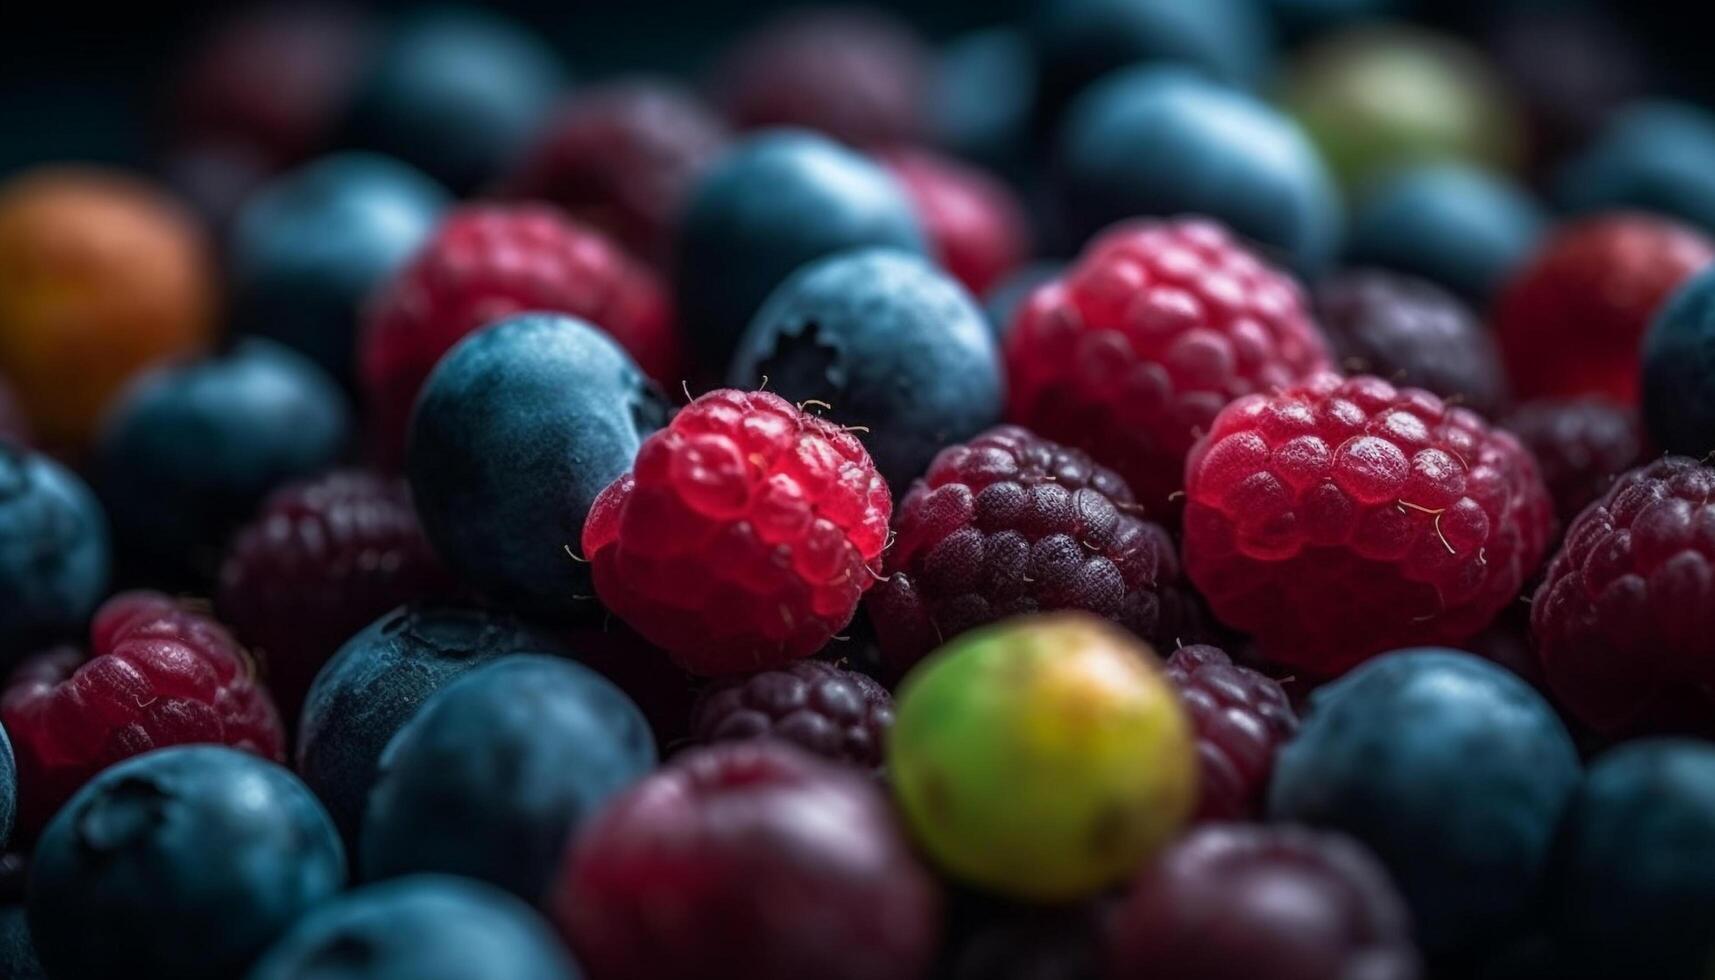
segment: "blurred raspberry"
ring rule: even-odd
[[[692,714],[691,737],[703,743],[763,737],[781,738],[826,759],[877,771],[884,765],[886,733],[893,721],[893,701],[886,689],[866,675],[811,659],[750,675],[727,678],[714,682],[702,692]]]
[[[967,164],[921,149],[895,149],[882,155],[881,161],[903,185],[910,196],[938,262],[978,298],[1023,263],[1030,252],[1028,219],[1010,190],[996,178]]]
[[[1513,433],[1532,454],[1555,504],[1557,515],[1566,527],[1585,506],[1602,496],[1618,476],[1643,462],[1649,450],[1638,411],[1595,397],[1572,399],[1545,399],[1524,404],[1503,420],[1501,426]]]
[[[1297,731],[1297,717],[1282,685],[1263,674],[1236,664],[1219,648],[1203,645],[1181,647],[1167,660],[1166,673],[1175,686],[1195,728],[1200,766],[1200,804],[1196,819],[1200,821],[1249,819],[1261,811],[1276,750]]]

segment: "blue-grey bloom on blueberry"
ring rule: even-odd
[[[107,588],[110,570],[110,546],[106,519],[95,497],[79,478],[47,456],[0,441],[0,668],[6,667],[41,643],[80,631]]]

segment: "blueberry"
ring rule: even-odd
[[[1555,199],[1564,209],[1579,213],[1621,209],[1639,209],[1661,212],[1715,233],[1715,114],[1689,103],[1658,101],[1641,103],[1617,115],[1583,153],[1567,163],[1554,181]]]
[[[360,862],[366,878],[377,879],[424,871],[458,874],[496,884],[533,903],[543,899],[569,837],[607,798],[654,768],[658,756],[647,723],[636,705],[605,678],[576,663],[544,656],[509,655],[465,674],[432,696],[387,746],[364,821]]]
[[[106,519],[93,494],[77,477],[50,458],[0,441],[0,597],[0,667],[4,667],[42,642],[79,630],[107,590],[110,552]]]
[[[342,382],[352,382],[359,308],[373,288],[403,263],[429,235],[449,199],[442,189],[414,169],[384,157],[358,152],[324,158],[273,180],[248,200],[234,221],[229,248],[234,323],[239,330],[272,338],[305,354]]]
[[[1541,205],[1526,190],[1506,178],[1474,166],[1446,163],[1422,165],[1399,171],[1374,186],[1355,209],[1345,251],[1348,261],[1417,275],[1452,290],[1473,303],[1487,303],[1498,287],[1535,249],[1548,223]]]
[[[1632,742],[1603,755],[1592,766],[1567,813],[1558,850],[1552,915],[1568,962],[1579,976],[1605,977],[1629,976],[1697,980],[1715,959],[1715,936],[1709,929],[1715,918],[1715,746],[1692,740],[1660,739]]]
[[[0,905],[0,976],[12,980],[47,980],[38,958],[29,931],[26,909],[22,904]]]
[[[555,314],[527,314],[503,321],[467,338],[440,360],[419,396],[409,439],[407,469],[420,520],[437,553],[454,571],[495,599],[537,613],[563,618],[595,610],[587,566],[573,558],[590,504],[601,490],[630,468],[642,439],[665,421],[666,403],[624,351],[600,331],[579,320]]]
[[[1136,215],[1167,216],[1195,213],[1214,217],[1240,234],[1281,253],[1281,257],[1303,273],[1319,272],[1332,257],[1341,233],[1341,206],[1333,180],[1320,155],[1296,122],[1251,96],[1179,69],[1143,68],[1119,72],[1090,87],[1071,107],[1058,139],[1058,170],[1053,188],[1069,245],[1075,246],[1112,223]]]
[[[1272,818],[1343,830],[1368,845],[1391,871],[1415,917],[1420,941],[1433,954],[1465,949],[1509,934],[1537,890],[1559,816],[1578,783],[1579,765],[1571,739],[1549,705],[1525,683],[1502,668],[1468,654],[1448,650],[1418,649],[1394,652],[1369,661],[1312,696],[1309,713],[1297,737],[1280,750],[1272,782],[1270,808]]]
[[[1656,314],[1642,344],[1642,396],[1645,419],[1652,440],[1665,451],[1701,458],[1715,448],[1715,268],[1699,273],[1679,288]]]
[[[679,307],[691,341],[704,367],[716,371],[728,363],[739,337],[770,292],[800,265],[838,251],[865,246],[893,247],[922,254],[926,245],[912,206],[903,189],[878,164],[817,134],[779,129],[742,140],[711,166],[694,187],[681,227],[679,254]]]
[[[442,875],[419,875],[357,889],[336,899],[304,918],[260,960],[246,980],[576,980],[581,974],[570,961],[556,937],[531,909],[506,893],[478,882]]]
[[[1038,286],[1063,274],[1067,264],[1057,261],[1040,261],[1024,266],[990,288],[982,298],[984,311],[998,342],[1002,344],[1013,323],[1016,312],[1028,299]]]
[[[9,738],[4,727],[0,725],[0,851],[4,850],[12,832],[16,815],[17,793],[17,773],[15,761]]]
[[[281,483],[321,471],[336,462],[349,442],[352,422],[343,394],[326,373],[295,352],[268,340],[242,339],[229,353],[196,362],[157,369],[135,384],[109,417],[93,463],[96,482],[122,545],[173,570],[210,571],[227,534],[252,514],[264,496]]]
[[[42,832],[31,870],[28,901],[29,926],[42,962],[54,980],[118,977],[190,980],[228,978],[241,971],[302,913],[336,894],[345,882],[344,854],[331,821],[309,790],[286,769],[244,752],[216,745],[168,747],[109,767],[75,795]]]
[[[1027,176],[1031,162],[1031,129],[1037,89],[1037,64],[1029,38],[1019,28],[997,27],[968,33],[951,41],[941,55],[932,96],[930,118],[937,144],[955,155],[1016,180]]]
[[[844,423],[868,426],[864,441],[881,473],[897,493],[925,470],[940,447],[969,438],[999,420],[1004,398],[999,354],[987,320],[964,289],[920,256],[884,249],[864,249],[837,254],[805,266],[783,283],[769,298],[741,340],[728,380],[738,388],[767,387],[791,401],[818,400],[832,406],[828,413]]]
[[[481,611],[413,603],[387,614],[346,642],[319,672],[305,700],[297,744],[297,769],[326,805],[346,840],[354,845],[385,747],[428,697],[454,679],[491,660],[509,653],[532,651],[560,653],[559,643],[512,618]]]

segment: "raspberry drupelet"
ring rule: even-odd
[[[881,156],[881,162],[903,186],[911,198],[938,262],[975,296],[983,296],[995,284],[1022,264],[1029,254],[1029,227],[1025,212],[1004,183],[974,167],[923,149],[894,149]]]
[[[100,770],[121,760],[170,745],[211,742],[245,750],[274,761],[282,761],[284,736],[276,709],[256,679],[248,656],[221,624],[158,593],[130,592],[113,597],[98,610],[91,627],[89,649],[59,648],[27,660],[14,671],[0,700],[0,717],[11,737],[18,765],[21,827],[32,832],[39,829],[62,803]]]
[[[1555,528],[1552,504],[1531,457],[1512,436],[1422,390],[1397,388],[1377,378],[1323,375],[1276,394],[1246,396],[1226,408],[1187,459],[1184,553],[1187,572],[1223,623],[1253,634],[1264,657],[1319,677],[1335,676],[1373,654],[1406,646],[1460,642],[1485,628],[1537,568]]]
[[[700,396],[642,444],[633,470],[607,487],[593,503],[581,541],[602,604],[692,672],[705,675],[740,673],[783,665],[816,652],[850,621],[861,597],[878,575],[892,501],[863,444],[853,434],[770,393],[723,389]]]
[[[876,771],[884,766],[886,733],[893,723],[893,699],[886,689],[867,675],[818,660],[806,660],[759,673],[717,680],[701,693],[691,715],[691,738],[703,743],[764,737],[781,738],[824,758]]]
[[[1537,400],[1522,405],[1500,421],[1501,426],[1514,434],[1532,454],[1556,507],[1562,525],[1567,527],[1583,508],[1603,495],[1619,476],[1644,462],[1650,450],[1638,410],[1601,398],[1582,398]]]
[[[1124,480],[1082,452],[1040,437],[1020,426],[1001,426],[938,453],[925,477],[915,482],[897,507],[895,542],[887,554],[887,577],[870,593],[866,604],[889,676],[899,676],[941,644],[970,629],[1013,615],[1064,609],[1084,610],[1110,619],[1152,643],[1169,649],[1196,624],[1196,605],[1183,580],[1174,544],[1162,526],[1143,519]]]
[[[418,391],[439,359],[468,334],[510,315],[528,311],[563,313],[582,318],[612,337],[648,375],[664,383],[678,380],[681,354],[670,301],[656,275],[599,232],[574,221],[552,206],[537,204],[475,204],[451,213],[413,259],[376,291],[366,311],[359,352],[361,381],[373,416],[377,453],[385,464],[395,464],[402,456],[407,426]]]
[[[1290,385],[1330,366],[1328,347],[1308,314],[1303,290],[1289,275],[1265,264],[1216,223],[1202,219],[1124,222],[1098,237],[1064,275],[1037,288],[1020,312],[1007,338],[1006,355],[1010,393],[1008,419],[1089,452],[1096,461],[1119,472],[1150,516],[1169,520],[1177,511],[1170,501],[1181,488],[1185,454],[1223,406],[1237,397]]]
[[[1260,811],[1266,792],[1276,750],[1296,732],[1299,723],[1286,692],[1278,682],[1254,670],[1234,663],[1223,651],[1213,646],[1197,645],[1180,648],[1167,659],[1165,673],[1174,684],[1195,730],[1200,767],[1198,821],[1239,820],[1251,818]]]

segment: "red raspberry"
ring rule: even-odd
[[[1629,405],[1638,401],[1639,345],[1655,312],[1675,288],[1715,258],[1715,245],[1701,234],[1663,218],[1623,212],[1583,220],[1554,235],[1504,289],[1496,307],[1494,326],[1515,393],[1522,398],[1601,394]]]
[[[1166,675],[1175,685],[1195,729],[1201,772],[1198,821],[1249,819],[1259,812],[1267,787],[1277,749],[1297,731],[1297,718],[1285,690],[1274,680],[1254,670],[1234,664],[1224,651],[1212,646],[1197,645],[1180,648],[1166,661]]]
[[[866,600],[888,673],[899,676],[944,642],[965,631],[1013,615],[1060,609],[1084,610],[1109,618],[1163,648],[1170,648],[1194,620],[1192,600],[1182,582],[1178,557],[1167,531],[1141,517],[1124,480],[1080,451],[1054,443],[1016,426],[1001,426],[938,453],[925,478],[915,481],[897,509],[896,537],[887,557],[888,576]]]
[[[1511,601],[1540,562],[1554,530],[1553,508],[1532,459],[1510,434],[1490,428],[1479,416],[1418,389],[1398,389],[1375,377],[1321,376],[1281,393],[1243,397],[1223,410],[1187,460],[1184,556],[1188,573],[1222,622],[1253,634],[1264,657],[1321,676],[1335,676],[1371,655],[1404,646],[1458,643],[1480,631]]]
[[[1009,418],[1051,438],[1085,449],[1099,462],[1118,471],[1151,514],[1167,517],[1178,513],[1169,500],[1181,487],[1185,454],[1223,406],[1236,397],[1293,384],[1330,365],[1326,345],[1307,313],[1302,289],[1288,275],[1264,264],[1217,224],[1195,219],[1169,222],[1139,221],[1122,224],[1100,236],[1064,275],[1037,288],[1018,315],[1005,344],[1010,391]]]
[[[346,640],[386,612],[408,601],[452,590],[452,582],[432,552],[418,524],[404,483],[363,472],[336,472],[278,490],[266,501],[255,520],[236,534],[220,568],[216,605],[219,616],[260,658],[270,690],[284,718],[293,721],[318,670]]]
[[[599,598],[613,612],[693,673],[709,675],[740,673],[786,664],[814,653],[850,621],[861,596],[876,576],[891,510],[890,494],[862,444],[849,432],[770,393],[726,389],[702,395],[642,444],[633,470],[606,488],[592,505],[582,540]]]
[[[668,82],[637,79],[582,90],[545,126],[536,144],[524,155],[518,168],[501,184],[506,197],[548,201],[615,239],[636,254],[662,267],[673,252],[672,236],[678,210],[690,185],[729,139],[724,124],[688,92]]]
[[[1569,524],[1583,508],[1603,495],[1619,475],[1641,464],[1648,454],[1648,443],[1638,411],[1600,398],[1536,400],[1520,407],[1502,421],[1502,427],[1513,433],[1533,455],[1564,527]]]
[[[466,206],[445,219],[429,242],[371,298],[360,343],[361,372],[376,430],[378,454],[390,465],[401,459],[410,413],[420,387],[440,357],[471,332],[511,314],[527,311],[558,312],[582,318],[611,335],[650,376],[664,383],[677,377],[681,356],[669,300],[657,278],[600,233],[574,222],[551,206],[486,204]]]
[[[974,295],[980,296],[1029,258],[1029,225],[1021,207],[1005,185],[979,169],[925,150],[901,149],[882,154],[881,161],[908,192],[939,263]]]
[[[155,592],[130,592],[113,597],[98,610],[91,625],[89,654],[65,647],[28,659],[15,670],[0,701],[0,715],[11,738],[18,768],[21,828],[37,831],[64,801],[100,770],[121,760],[170,745],[211,742],[245,750],[275,761],[282,761],[284,737],[278,713],[257,680],[245,652],[222,625]]]
[[[695,740],[706,743],[768,736],[789,741],[823,758],[879,771],[884,761],[886,735],[893,722],[893,701],[886,689],[866,675],[817,660],[805,660],[784,667],[715,682],[703,691],[691,715],[691,734]]]
[[[1628,473],[1573,522],[1531,605],[1531,623],[1538,655],[1551,690],[1573,715],[1597,732],[1610,735],[1681,730],[1715,734],[1715,469],[1687,458],[1670,456]]]

